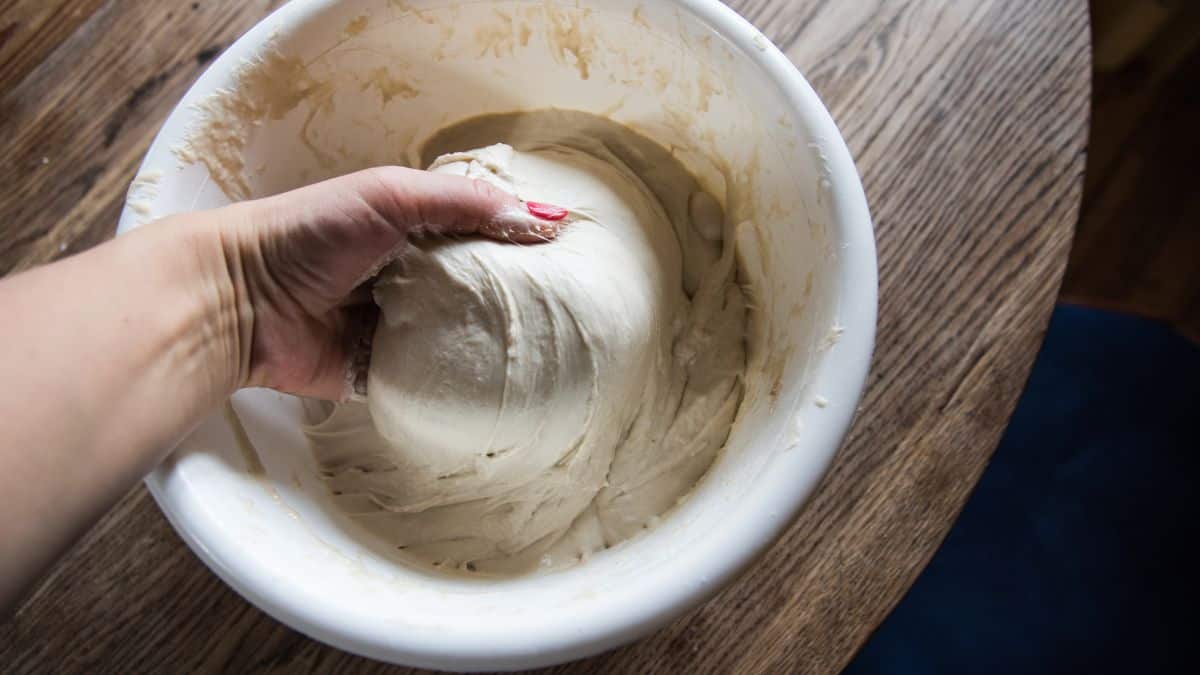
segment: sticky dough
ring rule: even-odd
[[[326,407],[308,433],[336,504],[378,537],[418,560],[444,568],[505,574],[572,564],[645,530],[688,493],[709,467],[728,436],[741,397],[747,312],[731,246],[723,246],[720,206],[668,152],[624,127],[584,113],[547,112],[477,118],[437,135],[425,148],[433,171],[479,178],[527,199],[567,207],[569,227],[552,243],[522,246],[471,238],[422,240],[382,272],[373,290],[382,315],[374,339],[366,401]]]

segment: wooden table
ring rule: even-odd
[[[641,643],[560,670],[564,672],[833,672],[845,665],[912,583],[942,541],[1004,430],[1038,349],[1060,283],[1079,207],[1089,113],[1090,47],[1086,0],[742,0],[734,5],[786,50],[829,105],[859,164],[876,223],[881,271],[880,323],[875,364],[860,416],[822,489],[783,539],[743,578],[701,608]],[[109,237],[137,163],[169,109],[216,54],[278,3],[272,1],[0,0],[0,229],[0,272],[24,269],[88,247]],[[248,604],[210,573],[181,543],[144,489],[138,486],[88,535],[0,630],[0,669],[6,672],[327,670],[366,672],[384,667],[324,646],[283,626]]]

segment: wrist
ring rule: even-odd
[[[193,384],[200,385],[197,393],[205,405],[215,405],[246,384],[249,365],[248,349],[253,323],[253,314],[249,302],[238,289],[237,259],[222,235],[222,227],[211,218],[188,214],[169,218],[145,226],[129,235],[129,253],[147,266],[148,282],[159,286],[148,300],[161,309],[160,328],[169,346],[169,357],[177,371],[187,375]]]

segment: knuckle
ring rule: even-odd
[[[499,188],[488,182],[474,177],[471,181],[471,188],[475,197],[482,202],[492,202],[498,200],[501,194]]]

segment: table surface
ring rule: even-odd
[[[1079,208],[1089,114],[1090,56],[1086,0],[741,0],[732,4],[785,50],[830,107],[858,163],[875,219],[881,283],[878,346],[861,412],[822,487],[792,527],[749,572],[710,602],[642,642],[570,666],[570,672],[834,672],[844,666],[909,587],[940,544],[989,459],[1023,388],[1058,290]],[[18,271],[83,249],[110,237],[139,160],[175,101],[216,55],[279,1],[0,0],[0,273]],[[142,671],[384,670],[388,667],[315,643],[260,612],[223,584],[189,552],[140,485],[129,493],[47,577],[0,631],[0,663],[7,672]]]

